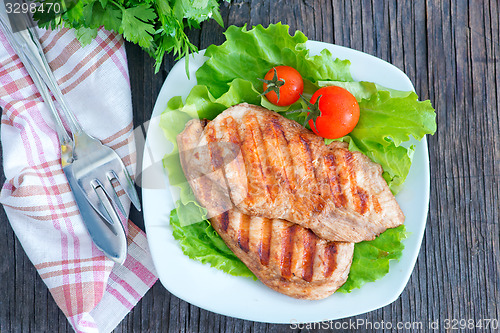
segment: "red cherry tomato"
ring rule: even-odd
[[[360,109],[357,100],[350,92],[343,88],[335,86],[328,86],[319,89],[314,93],[310,101],[311,104],[315,104],[319,97],[319,109],[321,113],[316,119],[314,127],[313,120],[309,120],[309,124],[314,133],[325,138],[336,139],[345,136],[353,130],[358,122],[360,114]]]
[[[274,88],[279,89],[279,99],[275,91],[271,91],[265,94],[268,100],[272,103],[279,106],[287,106],[296,102],[302,93],[304,87],[303,80],[299,72],[294,68],[287,66],[276,66],[268,71],[264,78],[265,80],[272,81],[275,74],[274,69],[276,69],[278,82],[284,82],[283,84],[279,83],[280,86]],[[264,82],[263,87],[265,92],[268,88],[268,84]],[[269,84],[271,87],[273,84]]]

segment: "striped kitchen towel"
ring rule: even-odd
[[[22,64],[0,30],[0,78],[1,140],[3,152],[3,163],[6,180],[0,193],[0,201],[19,240],[58,304],[75,330],[79,332],[108,332],[114,329],[124,317],[157,280],[145,234],[129,220],[128,227],[128,256],[123,266],[116,265],[99,251],[92,242],[82,221],[60,163],[60,148],[52,116]],[[131,93],[124,43],[121,37],[101,29],[91,45],[83,47],[74,37],[74,31],[66,29],[51,31],[39,29],[42,45],[59,84],[78,120],[89,133],[117,151],[131,174],[135,171],[135,147],[133,136]]]

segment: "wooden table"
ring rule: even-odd
[[[437,113],[438,132],[428,139],[431,168],[431,186],[430,207],[426,231],[418,260],[408,285],[398,300],[384,308],[351,318],[375,322],[405,323],[422,322],[425,328],[436,320],[442,329],[448,320],[461,320],[485,326],[487,319],[500,319],[500,170],[500,40],[499,3],[494,1],[437,1],[387,1],[377,0],[349,1],[305,0],[301,1],[237,0],[221,6],[225,25],[266,25],[280,21],[289,25],[292,32],[298,28],[311,39],[338,44],[371,54],[396,65],[408,75],[421,99],[431,99]],[[70,331],[70,327],[18,242],[6,218],[4,211],[0,209],[0,282],[0,332],[47,332]],[[290,326],[258,323],[235,319],[202,310],[173,296],[158,281],[117,328],[117,332],[287,332]],[[149,119],[160,88],[174,61],[170,56],[158,74],[154,74],[152,60],[134,45],[127,45],[133,97],[135,126],[140,125]],[[211,22],[190,33],[191,40],[201,48],[223,42],[222,28]],[[132,219],[143,226],[142,214],[132,211]]]

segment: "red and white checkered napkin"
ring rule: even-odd
[[[116,265],[99,251],[91,241],[79,213],[60,163],[60,148],[52,116],[22,64],[0,30],[0,106],[3,110],[1,120],[1,139],[6,180],[0,193],[0,200],[19,240],[58,304],[76,331],[87,332],[108,332],[114,329],[124,317],[157,280],[145,235],[130,220],[128,224],[128,256],[123,266]],[[39,30],[42,45],[61,88],[81,124],[89,133],[117,151],[132,175],[135,168],[135,147],[133,136],[131,94],[125,50],[122,38],[101,30],[91,45],[82,48],[71,30],[64,29],[59,31]]]

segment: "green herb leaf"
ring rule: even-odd
[[[219,0],[213,0],[79,0],[34,0],[45,5],[55,3],[61,5],[62,13],[36,11],[34,18],[40,27],[53,28],[64,26],[76,29],[78,39],[84,44],[88,44],[95,36],[95,30],[102,26],[108,30],[123,34],[124,38],[128,41],[139,45],[155,59],[155,67],[156,71],[160,70],[165,53],[172,53],[179,58],[198,51],[195,45],[190,42],[188,36],[185,32],[186,28],[199,28],[202,22],[213,17],[220,25],[224,25],[219,10]]]
[[[157,16],[152,8],[147,5],[138,5],[140,6],[122,9],[122,24],[120,33],[123,33],[124,38],[129,41],[135,43],[144,48],[149,48],[152,46],[153,38],[155,31],[153,23],[147,23],[150,21],[154,20]]]
[[[122,11],[117,7],[113,4],[109,4],[107,7],[103,7],[101,3],[96,1],[89,4],[84,7],[83,14],[83,19],[85,23],[85,26],[93,28],[98,28],[103,25],[109,31],[119,32],[122,22]]]
[[[97,29],[81,27],[77,29],[76,30],[76,35],[82,45],[87,45],[91,43],[93,39],[97,36]]]

